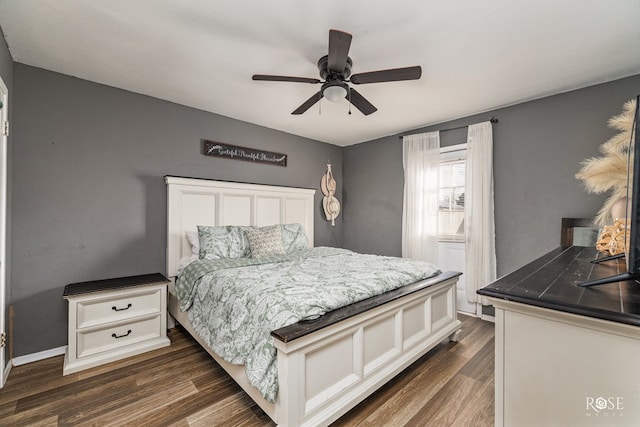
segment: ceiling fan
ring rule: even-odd
[[[323,80],[312,78],[254,74],[252,80],[294,82],[316,84],[322,84],[321,90],[312,96],[291,113],[300,116],[323,97],[335,102],[345,98],[366,116],[378,110],[373,105],[347,83],[357,85],[362,84],[420,79],[422,71],[420,66],[415,66],[375,71],[351,75],[352,61],[348,55],[352,38],[352,34],[333,29],[329,30],[329,41],[328,54],[320,58],[317,64],[320,76]]]

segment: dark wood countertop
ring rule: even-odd
[[[633,325],[640,326],[640,281],[624,281],[589,287],[578,287],[577,283],[622,273],[627,270],[624,258],[595,264],[590,262],[599,257],[596,248],[571,246],[558,248],[532,262],[477,291],[480,295],[502,299],[580,315]]]
[[[73,296],[90,293],[110,291],[132,287],[156,284],[167,284],[171,282],[163,275],[159,273],[149,274],[100,280],[76,283],[66,285],[64,289],[63,297],[66,298]]]

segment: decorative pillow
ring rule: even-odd
[[[281,255],[285,254],[285,250],[283,246],[282,229],[279,225],[272,226],[257,228],[250,228],[244,229],[248,239],[251,251],[251,257],[256,258],[265,257],[271,255]]]
[[[284,249],[287,254],[291,253],[295,251],[308,248],[308,242],[306,234],[304,229],[302,225],[297,223],[290,224],[282,224],[282,237]]]
[[[247,238],[243,230],[246,227],[234,226],[198,226],[199,248],[199,259],[206,259],[240,258],[249,256],[249,246]]]
[[[198,232],[192,231],[186,231],[185,233],[188,241],[191,246],[192,254],[198,257],[200,248],[199,243],[199,239]]]

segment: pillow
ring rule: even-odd
[[[245,229],[251,251],[251,258],[259,258],[271,255],[285,255],[285,250],[283,246],[282,229],[278,224],[274,226],[272,226],[257,228],[249,228]]]
[[[282,224],[282,233],[283,245],[286,253],[288,254],[299,250],[308,248],[308,242],[306,234],[304,229],[302,225],[297,223],[291,224]]]
[[[186,231],[185,233],[188,241],[191,246],[192,254],[198,257],[200,248],[199,243],[199,239],[198,232],[192,231]]]
[[[248,257],[249,253],[249,246],[247,238],[243,230],[246,227],[234,226],[198,226],[199,247],[199,258],[211,260],[213,259],[236,258]]]

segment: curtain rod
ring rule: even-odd
[[[439,132],[442,132],[455,130],[465,128],[466,128],[470,125],[464,125],[466,126],[461,126],[450,128],[439,130]],[[496,117],[492,116],[489,121],[493,124],[498,123],[498,119]],[[401,135],[397,138],[401,139],[405,136],[409,136],[409,134],[405,135]]]

